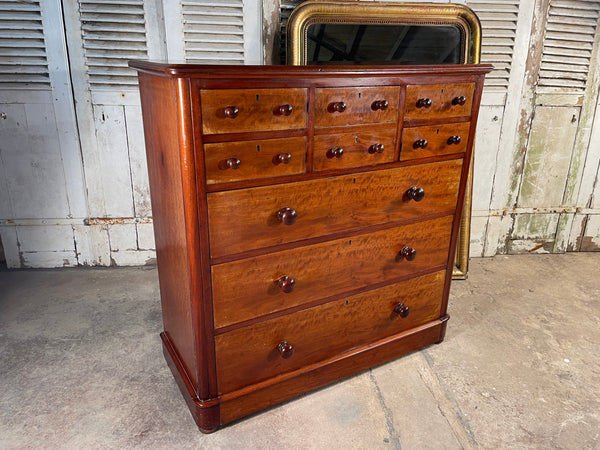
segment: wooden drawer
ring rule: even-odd
[[[469,134],[470,122],[462,123],[419,127],[407,128],[403,128],[402,145],[400,155],[400,161],[447,154],[464,153],[467,145]]]
[[[472,108],[474,90],[475,86],[474,83],[463,83],[459,84],[414,85],[406,86],[406,96],[404,120],[443,118],[463,116],[470,116]],[[464,104],[462,101],[464,97]]]
[[[324,127],[341,126],[376,123],[396,123],[398,116],[398,105],[400,88],[396,86],[383,86],[379,87],[326,88],[317,88],[315,95],[315,127]]]
[[[314,137],[313,158],[313,170],[318,171],[373,165],[394,161],[396,128],[391,128],[383,131],[348,133],[319,135]]]
[[[456,206],[462,163],[462,159],[407,167],[278,185],[212,193],[208,194],[208,215],[210,230],[210,251],[213,258],[323,235],[406,219],[436,212],[453,210]],[[279,211],[294,210],[296,220],[290,226],[281,222]],[[408,192],[411,187],[422,188],[425,194],[424,198],[418,202],[409,198]]]
[[[204,144],[204,153],[207,184],[263,178],[304,173],[306,166],[306,137],[294,137],[290,138],[220,143]]]
[[[299,88],[293,89],[233,89],[201,90],[202,129],[204,134],[267,131],[293,129],[302,129],[306,127],[307,107],[307,90]]]
[[[392,285],[242,328],[216,336],[217,381],[220,394],[230,392],[273,376],[317,362],[345,351],[401,332],[439,318],[444,284],[445,272],[441,271]],[[286,359],[281,356],[278,347],[283,340],[292,346],[292,355]],[[407,317],[403,317],[394,310],[400,303],[409,308]],[[401,314],[406,314],[405,308]]]
[[[218,328],[274,312],[368,286],[446,264],[448,257],[451,227],[454,219],[451,215],[433,220],[325,242],[260,256],[212,266],[212,277],[214,324]],[[294,279],[292,292],[284,292],[285,288],[280,287],[282,276]],[[404,247],[416,249],[416,258],[409,260],[399,255]]]

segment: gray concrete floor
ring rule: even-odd
[[[237,422],[207,436],[198,431],[162,357],[159,335],[161,320],[156,268],[13,271],[0,271],[0,448],[199,448],[248,449],[311,448],[344,449],[541,448],[600,449],[600,254],[513,256],[471,260],[469,280],[454,282],[449,309],[450,317],[446,341]]]

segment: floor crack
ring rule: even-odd
[[[401,445],[399,437],[399,433],[395,430],[392,411],[388,407],[385,402],[380,388],[374,375],[373,374],[372,370],[369,370],[369,377],[375,388],[375,390],[386,420],[386,426],[389,436],[389,441],[393,446],[394,449],[399,450],[401,449]]]

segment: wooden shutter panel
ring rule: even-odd
[[[97,88],[120,89],[137,86],[137,73],[127,67],[127,60],[132,59],[147,59],[148,55],[146,41],[146,33],[143,0],[79,0],[79,7],[85,58],[91,89]]]
[[[485,87],[507,92],[513,56],[519,8],[519,1],[509,0],[498,0],[493,2],[478,0],[468,0],[467,4],[479,17],[482,27],[482,43],[481,62],[494,64],[494,70],[486,76]]]
[[[206,64],[244,64],[244,43],[243,0],[182,0],[182,6],[184,39],[185,43],[185,61]]]
[[[584,92],[586,85],[592,53],[592,49],[600,11],[600,1],[580,0],[567,0],[565,1],[551,1],[549,10],[537,90],[538,93],[571,92]]]
[[[50,82],[40,7],[39,1],[12,1],[0,0],[0,89],[28,88],[43,89],[50,89]]]

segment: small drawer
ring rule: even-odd
[[[292,129],[302,129],[306,127],[307,107],[307,90],[300,88],[292,88],[288,89],[233,89],[201,90],[202,129],[204,134],[269,131]]]
[[[449,154],[456,154],[465,152],[469,136],[470,122],[462,123],[406,128],[403,129],[402,144],[400,155],[400,161]]]
[[[373,165],[394,161],[396,128],[381,131],[319,135],[314,137],[313,160],[313,170],[318,171]]]
[[[456,206],[457,197],[462,167],[462,159],[447,161],[322,179],[211,193],[207,194],[211,257],[215,258],[280,244],[308,239],[324,235],[407,219],[442,211],[452,211]]]
[[[475,84],[473,83],[463,83],[461,84],[414,85],[407,86],[406,91],[405,113],[404,120],[426,119],[445,118],[449,117],[470,116],[471,114]]]
[[[375,123],[392,123],[397,121],[399,96],[400,88],[396,86],[385,86],[383,87],[322,88],[316,88],[315,109],[315,127],[323,127],[342,126]]]
[[[210,184],[280,176],[304,173],[306,156],[306,137],[301,137],[222,143],[204,144],[204,154],[206,170],[206,183]]]
[[[396,334],[439,318],[445,275],[444,270],[403,282],[350,297],[215,336],[217,376],[219,394],[230,392],[271,377],[315,363],[343,352]]]
[[[212,282],[214,325],[219,328],[292,307],[308,303],[349,291],[366,288],[373,284],[389,281],[447,264],[453,216],[449,215],[437,219],[334,240],[212,266]]]

